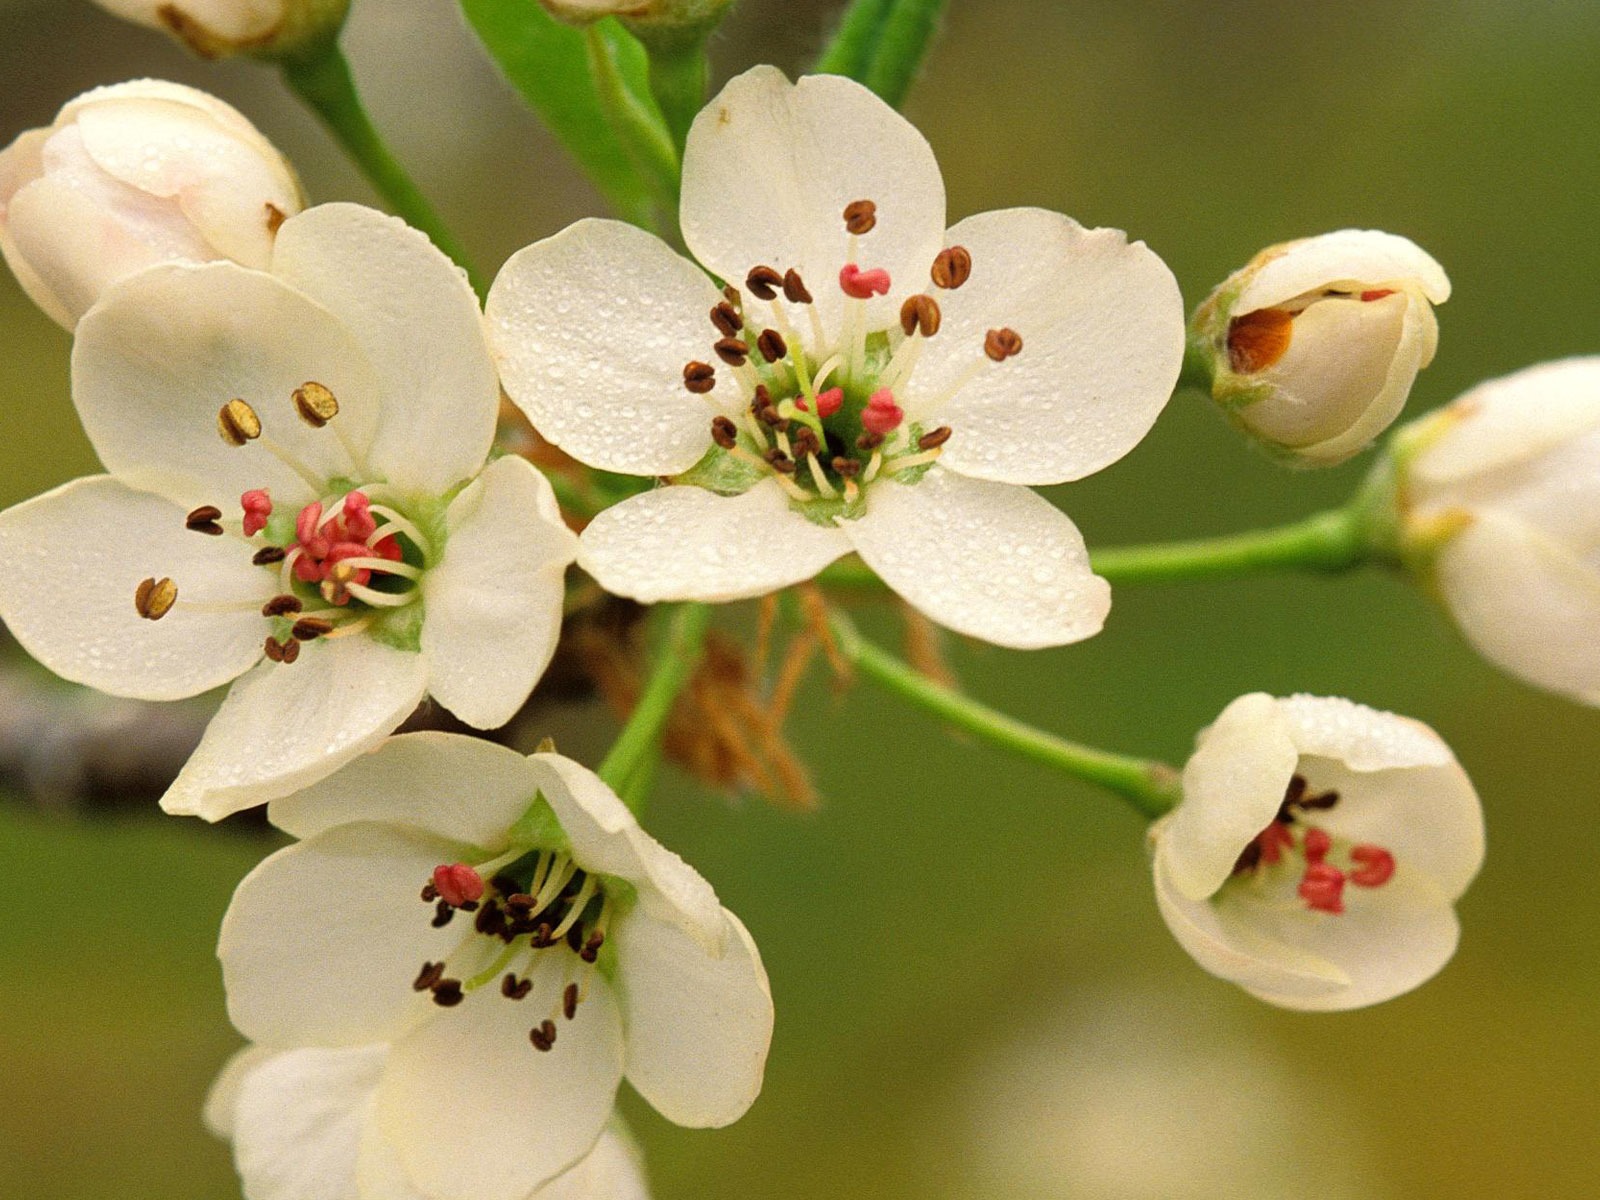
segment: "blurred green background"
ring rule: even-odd
[[[629,1100],[661,1200],[814,1197],[938,1200],[1593,1196],[1600,1106],[1600,904],[1594,884],[1600,715],[1518,687],[1477,660],[1413,590],[1375,575],[1120,591],[1107,632],[1086,645],[1031,655],[957,645],[952,658],[971,690],[1035,722],[1092,741],[1181,760],[1196,730],[1247,689],[1343,694],[1428,720],[1453,744],[1483,793],[1491,835],[1488,867],[1462,904],[1463,946],[1439,980],[1380,1009],[1328,1017],[1279,1013],[1200,973],[1165,933],[1150,894],[1139,822],[1111,799],[969,745],[863,691],[838,699],[820,678],[807,691],[794,733],[827,799],[814,816],[714,796],[675,776],[649,813],[655,832],[703,871],[759,938],[773,981],[780,1019],[764,1096],[747,1119],[725,1132],[683,1132]],[[1359,0],[1337,4],[1179,0],[953,0],[949,30],[908,110],[941,155],[954,217],[1003,205],[1041,204],[1142,237],[1170,262],[1191,302],[1264,243],[1343,226],[1375,226],[1410,235],[1444,262],[1454,281],[1437,362],[1418,382],[1412,412],[1443,402],[1477,380],[1544,358],[1599,350],[1600,6],[1588,0]],[[0,798],[0,1081],[0,1197],[207,1200],[238,1194],[227,1151],[201,1131],[197,1110],[210,1077],[234,1045],[210,948],[232,884],[272,844],[264,836],[157,817],[54,817]],[[596,208],[594,196],[494,77],[446,0],[356,0],[347,46],[380,124],[488,266]],[[0,138],[49,121],[60,104],[90,85],[151,73],[204,86],[242,107],[296,161],[316,199],[372,197],[268,71],[242,63],[209,66],[76,0],[0,0]],[[1282,520],[1342,498],[1366,466],[1290,475],[1246,449],[1200,399],[1182,395],[1143,445],[1111,471],[1056,493],[1095,545],[1221,531]],[[94,468],[66,398],[68,339],[33,310],[7,276],[0,280],[0,504]],[[836,7],[821,0],[745,0],[715,49],[722,76],[762,59],[796,70],[809,59]]]

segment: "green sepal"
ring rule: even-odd
[[[400,608],[390,610],[380,615],[367,630],[367,634],[376,642],[404,652],[419,653],[421,649],[421,636],[424,620],[424,603],[419,600]]]
[[[541,793],[536,793],[533,803],[512,826],[508,832],[508,841],[513,845],[554,851],[558,853],[569,854],[571,849],[569,837],[548,802]]]
[[[674,478],[673,483],[700,487],[722,496],[734,496],[746,492],[763,478],[765,473],[753,463],[741,458],[714,444],[702,459],[687,471]],[[757,453],[742,432],[739,438],[740,444],[752,453]]]

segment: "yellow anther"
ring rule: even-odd
[[[262,425],[254,409],[244,400],[235,398],[226,403],[218,412],[218,431],[224,441],[236,448],[262,435]]]
[[[314,428],[322,428],[339,413],[339,404],[332,391],[320,383],[309,381],[293,392],[293,400],[299,414],[306,423]]]
[[[178,594],[177,586],[171,578],[163,577],[161,579],[147,578],[137,586],[135,598],[135,608],[140,616],[149,620],[158,620],[167,614],[175,604]]]

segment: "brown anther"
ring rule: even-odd
[[[843,218],[847,231],[854,235],[863,235],[872,231],[876,224],[876,204],[869,200],[858,200],[848,205],[843,212]]]
[[[786,299],[790,302],[796,304],[809,304],[813,302],[813,296],[805,284],[802,277],[796,269],[791,268],[785,273],[783,281],[783,291]]]
[[[1010,328],[1003,328],[988,331],[984,344],[985,354],[993,361],[999,363],[1020,353],[1023,348],[1023,341],[1020,335]]]
[[[776,407],[769,405],[756,412],[756,418],[769,427],[786,432],[790,427],[791,422],[787,419],[782,417]]]
[[[218,431],[223,440],[232,446],[240,447],[262,435],[262,425],[254,409],[244,400],[235,398],[222,406],[218,414]]]
[[[969,251],[960,246],[953,246],[942,251],[936,256],[930,272],[932,281],[938,288],[952,290],[959,288],[970,278],[972,267],[972,259]]]
[[[310,641],[328,635],[334,631],[334,624],[325,618],[315,617],[302,617],[294,623],[291,630],[292,636],[299,641]]]
[[[430,881],[423,886],[420,893],[420,897],[423,902],[431,904],[435,902],[439,898],[439,894],[434,884]]]
[[[1235,373],[1248,374],[1264,370],[1278,362],[1287,351],[1292,341],[1294,315],[1282,309],[1268,308],[1252,311],[1230,321],[1226,342],[1230,367]]]
[[[950,427],[939,427],[919,437],[917,444],[918,448],[925,451],[932,450],[942,446],[953,436]]]
[[[201,532],[211,536],[220,536],[225,531],[218,522],[222,514],[220,509],[207,505],[195,509],[186,516],[185,525],[190,531]]]
[[[842,456],[837,456],[832,459],[831,466],[836,473],[843,478],[848,479],[858,476],[862,470],[862,465],[858,460]]]
[[[333,393],[325,385],[309,380],[293,392],[292,398],[299,416],[313,428],[322,428],[339,413],[339,404]]]
[[[449,924],[454,917],[455,909],[447,901],[440,899],[437,904],[435,914],[431,921],[432,928],[441,928]]]
[[[711,309],[710,316],[712,323],[720,333],[729,338],[736,337],[743,326],[742,318],[733,304],[725,300]]]
[[[443,980],[444,962],[425,961],[413,984],[414,990],[418,992],[431,990]]]
[[[732,337],[727,337],[717,341],[713,348],[717,356],[725,363],[734,367],[740,367],[746,363],[749,353],[749,347],[746,342]]]
[[[746,283],[747,289],[763,301],[770,301],[776,298],[778,288],[782,286],[784,279],[783,275],[770,266],[761,265],[752,269],[747,276]]]
[[[548,1052],[552,1049],[556,1039],[557,1029],[553,1021],[547,1019],[530,1031],[529,1038],[534,1047],[541,1052]]]
[[[563,994],[563,1016],[569,1021],[574,1019],[577,1010],[579,999],[579,986],[574,982],[566,985]]]
[[[694,394],[704,394],[710,392],[715,386],[715,369],[708,363],[693,361],[685,365],[683,372],[684,384],[687,390]]]
[[[815,432],[811,428],[802,426],[794,434],[792,440],[792,446],[794,454],[797,459],[802,459],[816,453],[821,450],[821,443]]]
[[[287,219],[287,214],[282,208],[268,201],[265,205],[265,222],[269,234],[276,234]]]
[[[515,892],[507,895],[504,903],[507,910],[514,917],[525,917],[532,914],[534,902],[534,897],[526,893]]]
[[[903,332],[909,337],[919,332],[925,337],[933,337],[939,330],[942,323],[942,312],[936,301],[931,297],[918,293],[908,298],[901,308],[900,321]]]
[[[551,946],[554,940],[552,936],[553,928],[548,922],[542,922],[534,932],[531,939],[531,944],[536,948],[545,948]]]
[[[136,589],[135,606],[139,616],[152,621],[161,619],[171,610],[176,601],[178,594],[177,586],[171,578],[164,577],[160,579],[148,578],[142,581]]]
[[[711,436],[715,444],[726,450],[732,450],[737,443],[737,429],[733,421],[726,416],[718,415],[711,421]]]
[[[263,645],[263,653],[268,660],[274,663],[283,663],[283,647],[275,637],[268,635]]]
[[[256,552],[252,558],[252,564],[259,566],[272,565],[282,562],[287,556],[287,552],[284,548],[275,546],[267,546]]]
[[[868,432],[858,436],[855,444],[858,449],[865,450],[875,450],[884,443],[885,435]]]
[[[737,311],[742,313],[742,296],[739,290],[730,283],[724,287],[722,293],[726,302]]]
[[[264,604],[261,611],[263,616],[271,618],[297,614],[303,610],[303,602],[297,597],[291,594],[280,594]]]
[[[590,935],[580,952],[580,957],[583,961],[591,964],[596,961],[600,950],[603,946],[605,941],[605,934],[597,930]]]
[[[768,450],[763,457],[774,470],[787,475],[795,473],[796,466],[792,458],[781,450],[774,448]]]
[[[300,654],[300,643],[291,639],[285,639],[280,644],[282,652],[282,663],[286,665],[295,663]]]
[[[432,989],[432,998],[435,1004],[445,1008],[453,1007],[461,1003],[464,998],[464,992],[460,981],[453,979],[442,979]]]
[[[476,932],[489,936],[497,936],[506,929],[506,919],[503,911],[496,903],[488,902],[479,909],[475,917],[474,926]]]
[[[787,356],[788,350],[787,343],[779,332],[770,328],[763,331],[757,340],[757,347],[765,360],[769,363],[776,363],[782,360]]]
[[[508,973],[503,978],[501,984],[501,991],[503,996],[508,999],[520,1001],[528,995],[532,987],[532,979],[520,979],[513,973]]]

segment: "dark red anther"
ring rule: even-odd
[[[1298,894],[1312,910],[1338,915],[1344,911],[1342,894],[1346,880],[1345,873],[1326,863],[1315,863],[1307,867],[1298,888]]]
[[[1360,865],[1348,875],[1351,882],[1364,887],[1376,887],[1385,884],[1393,876],[1396,866],[1392,853],[1382,847],[1363,843],[1353,847],[1350,852],[1351,860]]]
[[[458,908],[481,899],[485,890],[484,881],[477,871],[467,864],[459,863],[437,866],[432,873],[432,882],[440,897],[451,905]]]

